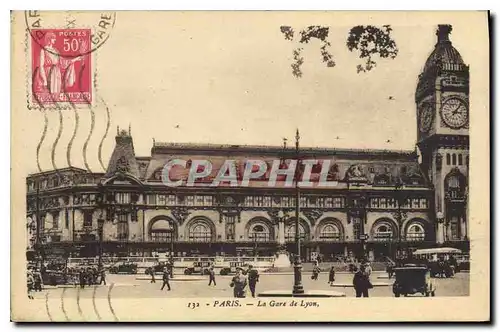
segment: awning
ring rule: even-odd
[[[462,252],[461,250],[454,248],[448,247],[444,247],[442,248],[438,248],[420,249],[416,250],[412,253],[415,255],[437,254],[461,254]]]

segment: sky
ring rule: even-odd
[[[87,163],[92,171],[102,171],[97,156],[98,147],[106,128],[106,104],[110,110],[111,124],[102,149],[102,159],[106,166],[112,151],[117,128],[131,128],[136,156],[148,156],[154,139],[158,142],[183,142],[262,145],[281,145],[283,137],[293,140],[296,128],[300,129],[302,146],[373,149],[413,150],[416,138],[416,118],[414,96],[418,75],[435,44],[437,24],[453,24],[451,39],[467,64],[481,59],[474,58],[474,51],[467,42],[476,38],[477,30],[470,29],[469,21],[458,14],[439,17],[413,13],[394,13],[385,16],[368,12],[351,15],[340,12],[288,12],[208,13],[158,12],[153,14],[118,12],[110,38],[96,51],[92,53],[96,84],[94,113],[95,125],[87,147]],[[356,65],[362,63],[357,54],[348,50],[345,44],[349,29],[357,24],[391,24],[399,52],[396,59],[376,59],[378,66],[368,73],[356,73]],[[321,61],[318,41],[304,46],[303,78],[297,79],[291,74],[292,51],[299,44],[284,39],[279,29],[281,25],[290,25],[297,31],[309,25],[329,25],[330,51],[337,65],[328,69]],[[36,150],[44,125],[43,112],[22,109],[25,119],[30,125],[22,146],[28,156],[28,172],[37,172]],[[91,128],[91,115],[88,108],[78,109],[79,118],[78,129],[70,155],[72,165],[83,168],[85,164],[82,149]],[[59,114],[53,111],[48,113],[48,131],[40,148],[39,163],[43,170],[52,169],[51,152],[58,134]],[[55,163],[57,168],[67,167],[67,145],[74,131],[75,119],[73,111],[63,111],[63,130],[57,143]]]

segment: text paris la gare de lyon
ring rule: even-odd
[[[240,187],[248,187],[252,181],[258,181],[262,183],[262,178],[267,179],[267,187],[293,187],[297,178],[297,185],[301,187],[333,187],[339,183],[328,179],[331,164],[331,160],[301,159],[299,168],[297,160],[290,159],[285,162],[282,160],[273,160],[271,166],[269,167],[270,162],[256,159],[244,161],[244,167],[240,167],[240,162],[236,160],[225,160],[218,170],[212,181],[203,181],[210,178],[214,168],[211,160],[194,160],[172,159],[163,166],[161,177],[164,184],[169,187],[188,186],[195,186],[215,187],[219,186]],[[180,172],[185,174],[186,169],[189,172],[187,180],[181,179],[177,176]],[[317,173],[318,166],[320,166],[320,172]]]

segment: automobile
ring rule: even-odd
[[[161,273],[163,272],[165,268],[169,266],[170,265],[164,262],[159,262],[159,263],[145,269],[145,274],[149,275],[151,274],[151,270],[153,270],[155,274],[157,273]]]
[[[126,274],[137,274],[137,264],[129,263],[119,263],[114,265],[109,268],[109,273],[116,274],[121,274],[119,273]]]
[[[412,257],[421,261],[426,261],[428,266],[430,270],[431,277],[444,277],[448,278],[453,277],[459,266],[457,266],[457,260],[451,258],[462,254],[461,250],[455,248],[446,247],[434,248],[414,250]]]
[[[456,258],[457,263],[456,272],[465,271],[469,271],[470,269],[470,262],[469,255],[458,255]]]
[[[42,273],[42,278],[44,286],[45,285],[49,285],[53,286],[60,285],[71,284],[72,282],[66,273],[62,271],[48,270],[44,273]]]
[[[241,261],[237,260],[239,261],[232,261],[226,262],[226,265],[222,267],[220,271],[220,275],[226,275],[234,273],[239,269],[244,269],[248,266],[248,262]]]
[[[66,266],[65,262],[61,262],[53,261],[46,264],[46,270],[61,271],[65,269],[66,267]]]
[[[431,278],[429,269],[425,266],[420,266],[412,264],[408,264],[402,267],[397,267],[393,269],[395,274],[395,281],[393,285],[393,292],[395,297],[406,296],[412,294],[420,293],[426,296],[435,296],[436,289]]]
[[[449,261],[444,260],[442,261],[432,261],[428,263],[428,267],[430,271],[431,276],[435,278],[436,277],[441,277],[450,278],[454,276],[455,272],[455,266],[450,264]]]
[[[195,261],[197,262],[193,262],[192,266],[185,269],[184,272],[185,275],[197,274],[200,273],[201,275],[205,275],[209,273],[210,266],[212,265],[210,261]]]

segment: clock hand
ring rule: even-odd
[[[456,107],[454,111],[452,111],[453,116],[454,115],[458,113],[460,108],[460,105]]]

